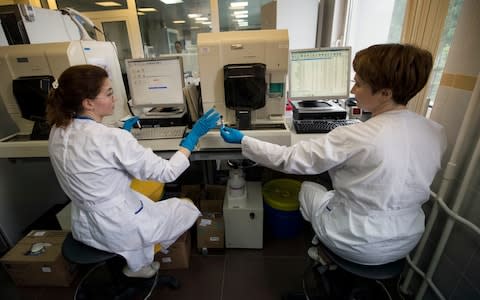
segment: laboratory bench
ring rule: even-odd
[[[0,142],[0,196],[0,229],[4,235],[0,242],[0,248],[13,245],[22,235],[22,230],[28,226],[54,205],[64,204],[67,200],[57,181],[55,174],[48,158],[48,140],[29,140],[28,135],[19,135],[10,140]],[[201,139],[196,150],[192,152],[190,160],[200,166],[202,183],[211,183],[215,182],[216,161],[222,161],[236,159],[243,159],[240,145],[225,143],[217,130],[212,130]],[[316,134],[296,134],[287,123],[286,129],[274,131],[268,130],[242,131],[247,135],[254,136],[264,140],[283,145],[289,145],[305,139],[309,139],[316,136]],[[144,146],[151,149],[158,155],[166,159],[170,158],[178,149],[181,139],[163,139],[159,140],[144,140],[139,142]]]

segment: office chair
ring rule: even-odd
[[[124,259],[120,256],[116,254],[103,251],[86,245],[74,239],[71,231],[67,236],[62,245],[62,253],[66,260],[72,263],[80,265],[93,265],[80,281],[75,291],[74,300],[113,299],[117,300],[126,299],[133,299],[143,293],[143,299],[148,299],[157,285],[166,285],[171,288],[176,289],[180,287],[179,281],[172,276],[156,274],[154,277],[146,279],[142,278],[129,278],[123,275],[122,268],[125,263]],[[105,280],[109,281],[106,284]]]
[[[334,299],[391,299],[390,295],[382,281],[390,280],[399,277],[404,268],[406,260],[405,257],[396,261],[381,265],[362,265],[347,260],[337,255],[323,245],[317,245],[319,252],[323,253],[324,260],[321,262],[316,261],[313,266],[313,270],[320,277],[319,284],[324,296]]]

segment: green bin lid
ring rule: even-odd
[[[263,186],[263,193],[264,201],[271,207],[278,210],[287,211],[294,211],[299,209],[299,205],[298,196],[301,186],[301,182],[296,180],[290,179],[276,179],[268,182]]]

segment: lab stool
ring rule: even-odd
[[[77,286],[74,296],[74,300],[113,299],[117,300],[124,299],[133,299],[141,293],[145,296],[151,294],[154,288],[158,285],[166,285],[174,289],[179,288],[180,284],[178,280],[171,276],[163,275],[161,276],[157,273],[154,277],[146,279],[142,278],[130,278],[123,275],[122,269],[125,263],[124,259],[120,256],[116,254],[103,251],[86,245],[74,239],[71,231],[67,236],[62,245],[62,253],[66,260],[72,263],[80,265],[93,265],[90,270],[86,273]],[[108,283],[104,282],[107,278]]]
[[[320,276],[320,280],[319,285],[321,285],[325,296],[335,299],[391,299],[389,294],[383,282],[397,278],[402,273],[406,261],[405,257],[396,261],[381,265],[361,265],[342,258],[334,253],[322,244],[318,246],[319,253],[323,253],[326,261],[320,262],[316,262],[313,267],[314,271]],[[339,286],[339,282],[347,283],[347,289],[345,286]]]

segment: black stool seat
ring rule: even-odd
[[[393,278],[401,274],[403,270],[405,263],[406,259],[404,258],[396,261],[381,265],[363,265],[352,262],[341,257],[335,254],[330,250],[326,247],[322,247],[325,251],[329,258],[339,267],[344,270],[360,277],[377,280],[381,280]]]
[[[100,250],[86,245],[74,239],[71,231],[67,236],[63,243],[62,248],[62,253],[65,258],[70,262],[83,265],[84,264],[95,264],[103,262],[108,260],[117,256],[117,254],[112,253]]]
[[[180,282],[172,276],[156,274],[153,278],[130,278],[123,275],[122,269],[125,262],[122,256],[94,248],[74,239],[71,231],[65,239],[62,246],[62,253],[66,260],[79,265],[94,265],[81,280],[78,285],[74,296],[74,300],[100,300],[113,299],[117,300],[126,299],[138,299],[134,297],[141,295],[143,299],[147,294],[150,294],[157,285],[166,285],[171,288],[176,289],[180,287]]]

